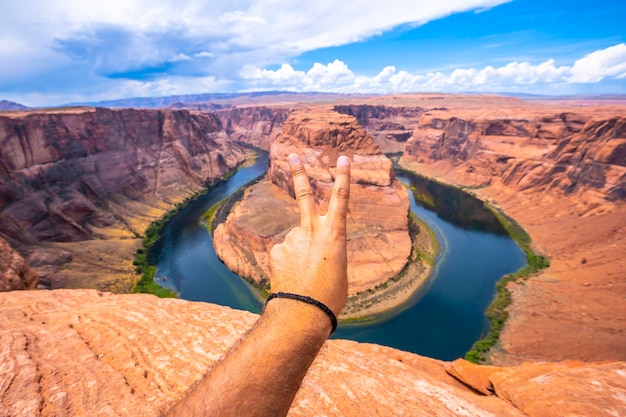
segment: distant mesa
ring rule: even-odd
[[[24,110],[28,110],[30,108],[28,107],[16,102],[6,100],[2,100],[1,102],[0,100],[0,111]]]
[[[227,108],[237,105],[280,103],[300,103],[335,100],[339,97],[346,97],[350,96],[330,93],[312,92],[305,93],[282,91],[261,91],[259,92],[233,93],[212,93],[150,97],[135,97],[122,99],[91,102],[72,103],[69,105],[84,105],[113,108],[183,108],[192,109],[199,106],[198,110],[209,110],[209,107],[216,106]]]

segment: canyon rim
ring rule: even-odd
[[[550,268],[520,283],[508,285],[512,301],[507,322],[499,342],[490,353],[491,368],[457,362],[448,364],[387,348],[344,341],[331,341],[305,381],[290,415],[311,415],[326,409],[329,415],[361,415],[376,406],[385,415],[399,410],[432,409],[432,415],[458,415],[460,409],[471,415],[563,415],[563,410],[578,415],[625,415],[626,285],[626,106],[530,101],[493,96],[404,95],[345,99],[333,106],[332,120],[362,139],[363,154],[370,156],[377,175],[355,172],[369,186],[394,188],[390,165],[380,151],[402,152],[401,165],[426,176],[464,188],[517,221],[530,235],[534,249],[550,258]],[[132,256],[148,223],[242,162],[246,154],[233,138],[273,150],[275,157],[266,182],[260,184],[290,206],[285,171],[278,161],[300,143],[295,127],[309,115],[313,121],[326,119],[330,107],[294,104],[252,107],[238,113],[220,110],[218,115],[188,110],[121,110],[93,109],[19,110],[0,114],[0,219],[2,238],[12,247],[7,269],[18,274],[1,276],[15,288],[34,287],[38,276],[40,287],[82,287],[125,292],[133,278]],[[182,300],[159,300],[147,295],[113,295],[102,291],[65,289],[57,291],[19,291],[0,294],[1,333],[0,411],[10,415],[157,415],[174,402],[254,322],[254,315]],[[333,173],[311,164],[310,173],[322,191]],[[69,356],[81,359],[74,372],[63,372]],[[291,223],[297,216],[294,203],[282,219]],[[62,344],[68,356],[55,354]]]

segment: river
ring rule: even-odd
[[[403,183],[412,185],[416,190],[409,193],[412,211],[435,231],[441,247],[440,253],[428,283],[405,304],[371,322],[361,323],[341,323],[333,337],[380,344],[444,360],[451,360],[462,356],[489,326],[483,313],[495,294],[495,284],[503,275],[516,271],[526,264],[523,252],[505,233],[491,213],[483,207],[481,202],[461,191],[406,173],[399,173],[398,177]],[[244,185],[265,173],[268,161],[267,153],[263,153],[253,166],[240,169],[234,176],[214,188],[206,195],[191,203],[164,227],[160,239],[151,251],[150,256],[157,266],[155,278],[159,284],[178,291],[183,299],[209,302],[260,313],[262,307],[258,291],[224,266],[215,254],[210,234],[200,221],[202,214],[209,208]]]

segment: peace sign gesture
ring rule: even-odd
[[[346,221],[350,188],[350,160],[345,156],[340,156],[337,161],[337,172],[327,213],[323,215],[319,215],[304,165],[298,155],[292,154],[288,157],[293,178],[295,195],[300,209],[300,226],[294,228],[287,234],[283,243],[275,245],[270,252],[271,275],[270,280],[272,292],[285,292],[298,294],[314,298],[329,307],[338,316],[345,305],[347,294],[347,286]]]

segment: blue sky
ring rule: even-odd
[[[387,0],[336,1],[252,0],[214,1],[180,0],[111,0],[96,3],[79,0],[0,0],[0,97],[30,105],[49,105],[140,96],[268,90],[313,91],[364,93],[443,92],[511,92],[541,94],[626,94],[626,1],[550,0]]]

